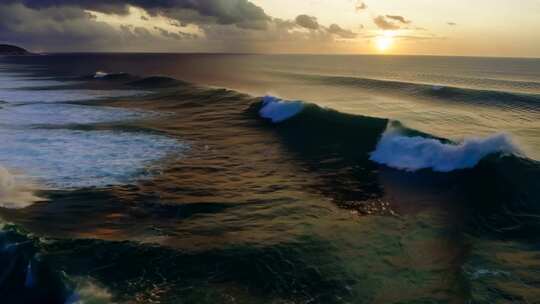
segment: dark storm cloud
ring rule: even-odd
[[[333,24],[328,27],[327,31],[332,34],[336,35],[342,38],[351,39],[356,38],[357,36],[357,34],[349,30],[344,29],[340,27],[340,26],[336,24]]]
[[[158,31],[161,35],[167,38],[178,40],[191,39],[197,38],[197,35],[193,34],[186,33],[180,32],[174,32],[168,31],[162,28],[158,27],[154,27],[154,29]]]
[[[17,44],[37,52],[42,51],[86,51],[95,50],[118,51],[138,50],[155,51],[173,48],[192,48],[197,46],[192,42],[195,35],[178,31],[166,33],[158,30],[158,33],[151,33],[148,29],[131,25],[122,25],[118,29],[106,23],[97,21],[95,17],[78,7],[50,7],[38,9],[29,8],[21,4],[9,4],[0,3],[0,42]]]
[[[377,27],[378,27],[383,30],[396,30],[400,28],[399,26],[392,22],[387,20],[384,16],[379,16],[375,18],[374,17],[373,21]]]
[[[316,17],[303,14],[296,17],[296,22],[299,26],[312,30],[316,30],[320,27]]]
[[[152,1],[136,0],[0,0],[0,43],[10,43],[17,44],[37,52],[42,51],[176,51],[197,52],[206,51],[229,52],[244,51],[249,52],[275,50],[277,46],[298,51],[305,51],[304,46],[314,47],[308,50],[317,50],[316,45],[329,44],[338,39],[351,39],[357,37],[357,33],[333,24],[328,27],[319,24],[315,16],[301,15],[291,21],[270,17],[260,8],[247,0],[156,0]],[[87,10],[108,14],[126,15],[130,13],[129,6],[139,7],[146,12],[140,17],[140,23],[127,21],[124,25],[110,24]],[[154,27],[150,24],[155,16],[163,16],[169,19],[168,24],[174,28]],[[310,31],[297,31],[301,27]],[[306,41],[300,45],[296,43],[301,40]]]
[[[72,7],[68,7],[60,9],[52,8],[47,8],[39,10],[33,10],[19,4],[12,4],[10,5],[0,4],[0,40],[33,44],[41,40],[45,40],[50,44],[64,43],[68,41],[74,45],[82,41],[90,43],[95,43],[94,38],[105,39],[111,36],[115,31],[113,28],[103,23],[96,22],[94,18],[82,10]]]
[[[7,3],[19,3],[24,5],[29,8],[40,9],[55,7],[78,7],[82,9],[96,10],[105,13],[125,14],[128,13],[128,5],[139,7],[144,9],[153,14],[159,13],[169,17],[174,17],[175,11],[184,9],[196,11],[200,15],[204,17],[211,17],[216,23],[223,24],[234,24],[241,28],[258,29],[266,29],[266,23],[272,19],[265,13],[263,9],[246,0],[3,0]]]
[[[330,34],[341,38],[350,39],[356,38],[357,34],[350,30],[345,29],[341,27],[337,24],[332,24],[328,27],[323,26],[319,24],[317,18],[313,16],[303,14],[297,16],[295,20],[295,24],[289,21],[277,20],[280,27],[287,29],[297,26],[311,30],[316,31],[321,30],[319,31],[323,36]]]
[[[406,20],[403,16],[395,15],[386,15],[386,18],[394,20],[400,22],[404,24],[408,24],[412,22],[410,20]]]

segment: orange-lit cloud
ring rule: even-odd
[[[507,56],[540,56],[540,20],[535,13],[540,11],[540,3],[536,0],[521,0],[519,7],[500,0],[488,10],[477,2],[471,2],[464,6],[462,1],[441,0],[433,4],[420,0],[397,1],[391,0],[364,1],[360,0],[329,0],[307,1],[272,0],[28,0],[0,0],[0,41],[22,45],[30,49],[52,51],[158,51],[181,52],[236,52],[373,53],[373,38],[382,35],[384,31],[395,31],[394,43],[388,52],[411,54],[441,54]],[[497,20],[507,20],[503,28]]]

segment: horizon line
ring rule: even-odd
[[[55,51],[53,52],[37,52],[31,54],[38,55],[72,54],[146,54],[181,55],[250,55],[279,56],[371,56],[390,57],[394,56],[405,57],[447,57],[470,58],[490,58],[513,59],[540,59],[540,56],[536,57],[532,56],[523,56],[519,57],[513,56],[489,55],[484,56],[480,55],[462,55],[440,54],[392,54],[370,53],[290,53],[282,52],[270,53],[248,52],[181,52],[159,51]]]

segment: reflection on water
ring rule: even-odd
[[[123,75],[120,79],[98,79],[61,89],[124,89],[151,89],[146,96],[124,97],[61,107],[68,115],[39,130],[45,139],[58,132],[85,134],[104,132],[163,139],[176,143],[187,143],[190,149],[179,149],[177,155],[147,153],[152,178],[134,179],[113,185],[97,182],[82,175],[90,187],[70,189],[64,187],[35,193],[48,200],[22,209],[0,209],[0,217],[17,224],[4,229],[2,241],[27,245],[9,256],[0,254],[0,262],[12,281],[19,295],[42,289],[52,292],[43,296],[53,303],[63,300],[128,303],[452,303],[470,302],[491,303],[498,301],[533,302],[538,297],[537,216],[538,162],[513,155],[489,155],[471,169],[444,173],[427,170],[412,173],[384,167],[368,160],[393,115],[381,115],[377,118],[342,113],[305,103],[299,112],[276,124],[260,117],[261,99],[228,90],[198,87],[161,77],[132,81],[135,77]],[[80,69],[133,71],[114,68],[123,63],[115,54],[81,64]],[[70,124],[78,108],[92,114],[94,110],[129,118],[93,121],[90,114],[84,126]],[[117,167],[133,169],[123,159],[141,147],[152,149],[154,144],[144,140],[137,145],[119,145]],[[218,83],[222,72],[239,58],[204,58],[201,67],[217,62],[215,79],[210,77],[207,83]],[[165,67],[153,66],[142,56],[139,71],[168,73]],[[297,94],[320,94],[328,102],[333,98],[325,93],[342,90],[341,85]],[[497,90],[509,85],[507,80],[479,80],[485,90],[498,83]],[[241,72],[238,80],[254,89],[268,78],[261,76],[244,83]],[[51,58],[51,70],[60,75],[64,65]],[[402,127],[403,135],[434,137],[426,134]],[[131,113],[167,113],[131,117]],[[34,264],[48,271],[29,271]],[[101,158],[94,166],[108,167]],[[278,71],[281,58],[271,62]],[[44,157],[42,164],[56,159]],[[459,113],[449,109],[448,117]],[[308,80],[297,80],[309,87]],[[287,89],[287,83],[277,87]]]

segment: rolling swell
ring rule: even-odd
[[[382,94],[395,94],[412,96],[417,98],[447,102],[473,104],[484,106],[493,106],[512,109],[519,108],[527,111],[538,112],[540,103],[540,94],[500,91],[436,85],[375,79],[355,77],[306,75],[301,75],[300,77],[335,85],[355,87],[372,91]]]
[[[124,86],[136,87],[150,89],[154,88],[156,89],[161,88],[174,87],[183,85],[187,85],[187,83],[171,77],[155,75],[149,76],[141,76],[122,72],[110,73],[101,71],[97,71],[95,74],[83,76],[77,79],[90,82],[97,82],[102,84],[107,83],[115,83]]]
[[[316,186],[316,190],[329,197],[340,207],[366,213],[372,204],[377,204],[377,200],[382,196],[382,190],[377,181],[377,166],[368,160],[369,154],[376,145],[381,133],[385,130],[389,120],[341,113],[335,110],[322,108],[316,105],[299,101],[287,102],[271,96],[266,96],[254,103],[250,109],[253,113],[272,122],[269,126],[275,131],[290,152],[294,155],[297,160],[320,178],[322,182]]]
[[[335,110],[322,108],[316,105],[299,101],[286,101],[270,96],[266,96],[255,106],[260,116],[278,125],[284,124],[292,133],[308,127],[308,132],[320,138],[319,147],[327,146],[326,140],[333,140],[344,137],[364,147],[346,153],[355,153],[361,157],[366,155],[373,161],[393,168],[414,171],[422,169],[429,169],[440,172],[448,172],[461,169],[472,168],[485,157],[492,154],[510,154],[520,156],[520,150],[507,134],[497,134],[483,138],[472,138],[456,143],[403,127],[400,123],[381,119],[341,113]],[[294,127],[287,127],[287,125],[294,125]]]
[[[436,172],[453,172],[465,169],[473,169],[481,164],[488,167],[507,166],[508,159],[513,159],[515,165],[528,172],[523,166],[526,162],[528,167],[540,167],[537,162],[525,158],[520,149],[507,134],[496,134],[482,138],[469,138],[457,143],[404,127],[398,122],[385,119],[343,113],[302,101],[287,101],[271,96],[253,99],[249,111],[272,122],[271,127],[276,130],[287,146],[313,169],[330,181],[332,192],[337,188],[341,189],[339,201],[346,202],[368,199],[380,191],[375,181],[378,164],[406,171],[428,170]],[[490,96],[499,101],[510,99],[536,107],[540,102],[540,96],[493,91],[485,91],[457,88],[440,87],[419,84],[344,77],[332,77],[333,81],[337,81],[343,84],[359,85],[379,89],[394,89],[432,96],[439,96],[445,100],[453,96],[457,99],[464,97],[477,101]],[[155,99],[172,98],[180,100],[189,100],[190,105],[205,104],[209,102],[225,102],[229,103],[243,99],[249,102],[250,97],[231,90],[200,87],[170,77],[150,76],[123,83],[130,86],[139,86],[150,89],[155,88],[175,88],[155,94]],[[355,184],[362,185],[355,189],[350,184],[351,180],[356,180]],[[172,106],[186,106],[184,102]]]
[[[383,191],[376,179],[380,165],[406,171],[427,171],[463,175],[463,181],[460,185],[469,198],[472,211],[480,220],[475,220],[474,225],[493,231],[523,231],[518,228],[510,229],[516,222],[537,225],[537,218],[523,214],[540,214],[540,210],[536,206],[540,196],[536,189],[540,189],[536,181],[540,180],[540,163],[526,158],[508,135],[496,134],[482,138],[469,138],[457,143],[404,127],[400,123],[386,119],[347,114],[302,101],[287,101],[271,96],[253,99],[249,96],[225,89],[211,89],[188,84],[174,79],[157,77],[142,77],[134,83],[148,88],[171,88],[167,84],[174,84],[174,90],[165,90],[155,95],[156,99],[186,100],[179,103],[170,104],[171,107],[200,106],[224,102],[228,104],[251,102],[248,112],[271,122],[265,125],[275,131],[291,152],[312,171],[324,180],[318,190],[331,196],[339,206],[364,211],[365,203],[382,198]],[[492,91],[484,91],[372,80],[366,80],[363,85],[383,89],[394,88],[420,94],[439,96],[445,100],[452,97],[468,96],[469,100],[479,100],[487,96],[520,100],[520,94]],[[523,95],[522,102],[532,106],[540,99],[534,95]],[[343,83],[351,82],[355,84],[357,80],[345,78]],[[134,82],[126,82],[128,86]]]
[[[128,83],[128,85],[132,86],[150,88],[159,88],[179,86],[185,83],[176,79],[168,77],[162,76],[149,76],[151,77],[146,77],[139,80],[136,80]]]
[[[540,164],[522,155],[519,148],[507,134],[497,134],[483,138],[470,138],[456,143],[403,127],[399,123],[381,119],[341,113],[334,110],[299,101],[288,102],[271,96],[265,96],[250,108],[261,117],[269,121],[283,139],[287,146],[309,163],[311,168],[326,177],[330,186],[326,192],[338,192],[342,197],[338,199],[338,203],[348,206],[354,201],[372,199],[381,195],[382,191],[376,183],[377,163],[389,167],[406,171],[426,170],[436,172],[457,174],[463,177],[464,182],[459,185],[470,199],[471,208],[497,231],[507,231],[506,227],[512,226],[508,221],[538,225],[538,218],[533,214],[540,214],[540,208],[536,205],[540,199],[540,193],[535,189],[540,189]],[[497,223],[491,222],[496,217]]]

